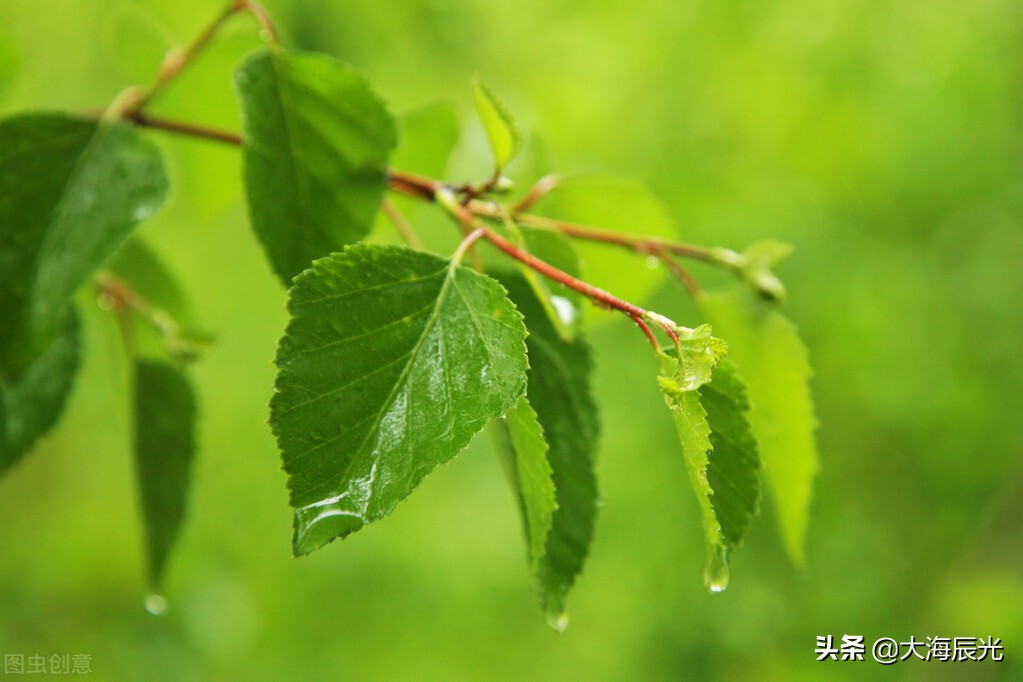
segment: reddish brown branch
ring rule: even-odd
[[[124,113],[123,118],[139,126],[156,129],[188,136],[221,142],[239,146],[242,142],[241,134],[209,128],[202,126],[163,118],[155,117],[137,111]]]

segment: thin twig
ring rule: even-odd
[[[704,261],[717,262],[717,259],[711,249],[684,243],[596,228],[584,225],[528,214],[522,214],[515,217],[520,224],[531,227],[556,231],[571,237],[621,246],[643,254],[654,254],[662,250],[675,255]]]
[[[142,91],[139,97],[125,113],[127,115],[138,113],[151,101],[172,81],[207,47],[229,18],[243,9],[238,2],[232,0],[196,38],[185,48],[176,47],[167,52],[161,65],[159,73],[153,83]]]
[[[530,208],[548,193],[559,186],[561,182],[561,177],[557,175],[551,174],[540,178],[520,201],[511,208],[512,214],[519,214],[524,212]]]
[[[381,208],[408,246],[417,250],[423,250],[423,244],[414,231],[408,222],[393,203],[385,198],[381,203]]]
[[[676,279],[680,281],[694,299],[699,297],[700,293],[700,288],[695,280],[686,268],[681,265],[670,253],[662,249],[653,254],[668,270]]]
[[[458,201],[451,190],[437,191],[436,199],[459,223],[464,231],[470,236],[476,235],[481,229],[483,237],[498,249],[542,275],[560,283],[586,296],[598,305],[623,312],[631,318],[652,322],[664,329],[676,341],[678,337],[676,331],[681,328],[673,321],[655,312],[646,310],[619,298],[602,289],[580,280],[521,249],[481,223],[477,217]],[[472,241],[478,240],[481,236],[474,236]]]
[[[238,146],[243,142],[240,134],[233,132],[214,129],[203,126],[151,116],[140,112],[124,113],[123,118],[141,127],[151,128],[193,137],[216,141]]]

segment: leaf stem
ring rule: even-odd
[[[477,241],[485,236],[487,228],[481,226],[469,231],[465,238],[461,241],[453,255],[452,260],[455,264],[459,264],[463,259],[466,252],[471,250],[473,246]]]
[[[183,360],[197,355],[201,348],[183,333],[181,326],[167,311],[154,305],[140,294],[127,282],[104,270],[94,274],[93,280],[100,295],[118,319],[126,347],[131,355],[135,354],[135,338],[133,328],[125,312],[132,311],[150,323],[159,333],[168,351],[174,356]]]
[[[650,342],[655,351],[656,352],[660,350],[660,346],[655,335],[653,333],[651,329],[641,317],[631,316],[631,318],[643,332]]]

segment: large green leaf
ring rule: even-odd
[[[526,340],[529,357],[528,395],[549,446],[548,457],[555,489],[556,505],[544,552],[536,572],[536,583],[539,597],[549,623],[559,631],[567,625],[566,598],[577,576],[581,572],[592,541],[598,503],[598,495],[594,466],[599,426],[596,408],[591,395],[589,380],[592,363],[588,346],[580,337],[570,342],[558,334],[529,285],[519,275],[502,278],[516,304],[525,317],[530,334]]]
[[[800,565],[805,563],[805,539],[813,481],[820,465],[814,435],[817,424],[809,388],[811,373],[806,350],[793,324],[772,306],[758,299],[752,292],[737,287],[721,293],[705,293],[700,300],[702,308],[719,335],[728,340],[731,356],[741,370],[747,383],[753,408],[749,419],[759,444],[767,485],[771,492],[785,546],[793,561]]]
[[[401,248],[355,245],[317,262],[297,279],[288,299],[291,319],[277,353],[278,376],[271,406],[271,424],[282,452],[295,514],[294,553],[304,555],[339,536],[343,537],[388,514],[436,466],[451,459],[489,422],[507,412],[524,392],[526,377],[525,330],[520,316],[496,281],[447,260]]]
[[[708,588],[716,592],[727,588],[729,554],[743,539],[759,502],[759,458],[747,419],[749,404],[744,385],[734,364],[723,358],[726,349],[723,342],[712,336],[710,328],[705,325],[680,336],[679,348],[661,354],[661,375],[658,379],[666,403],[672,411],[692,485],[698,501],[705,533],[708,555],[705,577]]]
[[[524,395],[516,406],[505,417],[496,424],[494,431],[499,441],[499,451],[502,456],[520,508],[531,564],[534,571],[538,570],[540,561],[546,551],[546,544],[556,506],[552,470],[547,458],[548,446],[536,414]]]
[[[179,534],[185,512],[186,498],[195,446],[194,431],[196,408],[192,389],[187,378],[178,368],[166,363],[139,361],[134,366],[134,406],[135,412],[134,451],[139,492],[147,542],[147,567],[150,587],[158,587],[169,553]]]
[[[489,141],[498,173],[515,157],[522,145],[522,135],[509,111],[505,105],[481,79],[475,78],[472,83],[475,103],[479,117]]]
[[[315,259],[325,256],[347,244],[358,242],[369,233],[387,184],[387,160],[396,143],[396,126],[384,103],[373,92],[365,79],[350,67],[323,54],[287,53],[273,47],[254,53],[240,65],[234,77],[243,115],[243,148],[246,188],[250,219],[275,270],[286,286]]]
[[[56,423],[63,408],[79,363],[79,324],[74,309],[68,306],[58,324],[57,333],[48,348],[43,351],[15,381],[9,382],[0,376],[0,474],[10,468],[32,447],[36,440],[50,430]]]
[[[0,369],[10,381],[47,347],[71,294],[114,253],[118,246],[140,221],[152,214],[163,201],[167,186],[158,150],[124,123],[105,124],[55,115],[31,115],[0,121],[0,256],[0,320]]]

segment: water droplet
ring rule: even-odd
[[[729,568],[727,556],[727,551],[723,546],[719,545],[713,549],[706,566],[704,574],[704,578],[706,586],[711,593],[718,593],[722,592],[727,588],[729,581]]]
[[[659,259],[655,256],[650,255],[646,259],[646,264],[649,269],[656,269],[660,263]]]
[[[571,325],[575,320],[576,314],[576,310],[571,301],[564,297],[552,295],[550,301],[562,322],[567,325]]]
[[[569,623],[569,618],[567,612],[560,610],[555,610],[549,609],[546,615],[547,624],[558,633],[564,632],[567,628]]]
[[[158,594],[149,594],[145,599],[144,606],[146,611],[155,616],[160,616],[165,613],[167,606],[167,602],[165,598]]]

